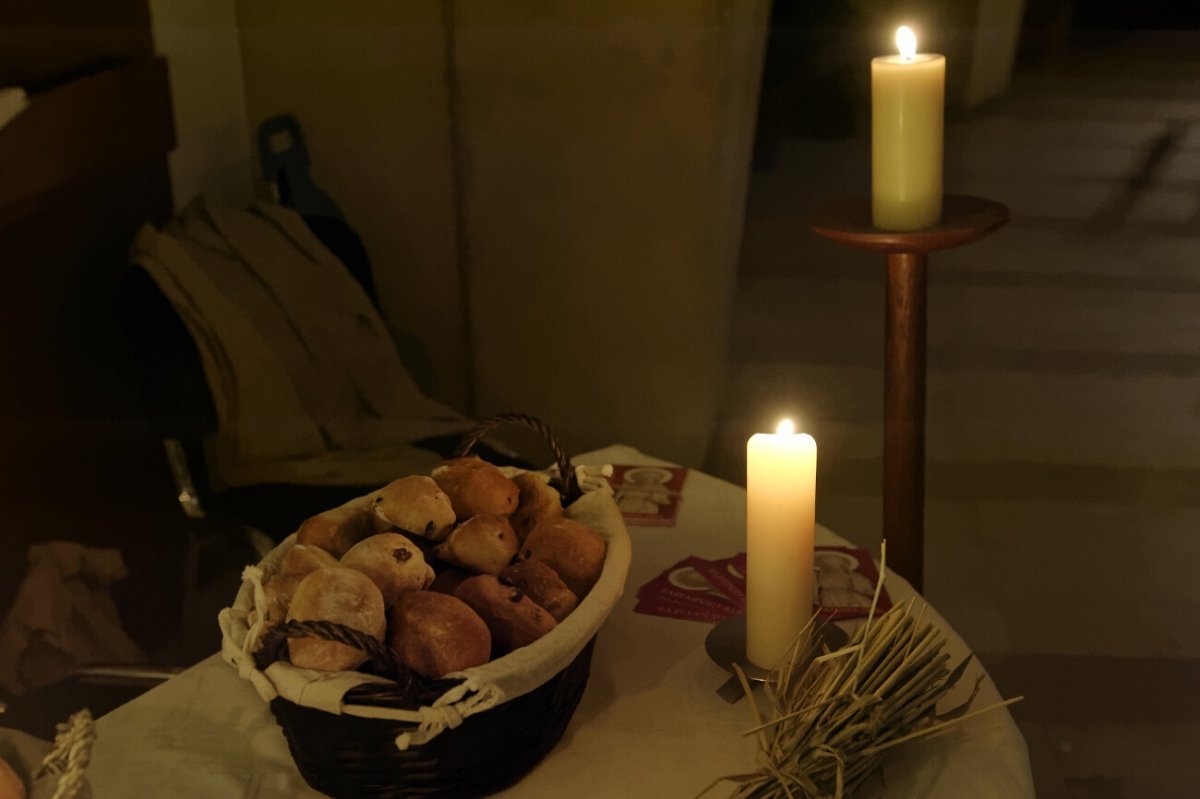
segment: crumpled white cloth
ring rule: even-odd
[[[87,547],[77,542],[57,541],[31,546],[28,555],[30,568],[0,629],[0,683],[14,694],[56,682],[81,666],[97,663],[124,664],[145,662],[146,656],[122,628],[117,608],[107,588],[126,576],[127,571],[119,550]]]
[[[222,657],[253,685],[265,702],[280,696],[294,703],[334,713],[412,722],[416,727],[396,740],[398,748],[422,744],[471,716],[535,689],[570,664],[599,629],[623,593],[632,553],[628,531],[600,470],[590,468],[578,472],[584,485],[593,487],[566,510],[566,515],[601,534],[607,542],[607,553],[602,576],[580,605],[562,622],[536,642],[483,665],[447,675],[462,680],[427,707],[407,710],[360,706],[345,702],[344,694],[352,688],[366,682],[381,682],[379,678],[356,672],[323,673],[298,668],[288,663],[275,663],[260,672],[252,659],[264,631],[261,623],[266,605],[261,582],[276,569],[281,559],[296,541],[292,534],[255,566],[246,569],[242,586],[232,606],[221,611],[218,619],[222,632]],[[346,504],[366,501],[363,496]]]

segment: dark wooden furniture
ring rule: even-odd
[[[159,436],[148,421],[134,379],[138,357],[128,345],[125,308],[118,283],[127,266],[130,243],[142,224],[166,222],[174,212],[166,157],[176,144],[166,61],[154,55],[145,0],[100,0],[94,4],[17,0],[0,21],[0,85],[20,85],[29,93],[30,106],[0,129],[0,345],[0,529],[4,530],[4,557],[0,557],[0,614],[6,609],[26,568],[25,554],[32,543],[60,539],[121,549],[132,576],[114,589],[171,598],[126,620],[134,637],[153,642],[177,608],[178,568],[187,541]]]
[[[1000,203],[972,196],[946,195],[940,225],[912,232],[886,231],[873,227],[870,197],[839,199],[818,210],[809,221],[815,233],[851,247],[886,253],[887,279],[885,330],[885,407],[883,461],[883,534],[889,543],[888,564],[921,591],[923,582],[923,514],[924,508],[927,255],[932,252],[957,247],[981,238],[1008,222],[1009,210]]]

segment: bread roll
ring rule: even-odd
[[[509,519],[520,541],[524,541],[528,534],[538,523],[549,519],[560,518],[563,514],[560,495],[556,489],[549,484],[549,477],[541,473],[526,472],[516,475],[512,479],[519,489],[518,507]]]
[[[471,518],[453,530],[445,541],[436,548],[436,554],[439,559],[477,573],[496,574],[511,562],[517,552],[519,544],[516,535],[508,521],[503,517],[492,515],[479,515]]]
[[[461,600],[451,595],[426,591],[413,591],[403,594],[389,612],[389,644],[400,661],[416,672],[435,679],[450,673],[486,663],[491,655],[491,633],[481,617]]]
[[[487,514],[507,517],[516,510],[520,489],[494,466],[472,456],[448,461],[434,470],[432,476],[439,486],[450,498],[457,519],[468,519],[473,516]]]
[[[297,531],[296,543],[316,546],[339,558],[355,544],[376,531],[371,513],[361,508],[342,506],[318,514],[304,521]]]
[[[332,554],[325,550],[316,546],[297,543],[290,548],[281,559],[278,573],[282,575],[294,575],[303,576],[318,568],[322,568],[337,565],[338,561]]]
[[[511,565],[502,570],[498,576],[501,582],[518,588],[560,622],[577,606],[577,597],[550,566],[538,560],[526,560]]]
[[[305,576],[296,590],[287,615],[288,620],[319,620],[335,622],[368,634],[382,641],[386,630],[386,617],[382,594],[373,581],[361,572],[348,568],[335,566],[316,570]],[[366,653],[347,645],[315,638],[293,638],[288,643],[292,663],[298,667],[328,671],[351,670],[368,660]]]
[[[427,590],[453,595],[460,584],[465,580],[473,576],[471,572],[456,566],[448,566],[438,571],[434,580]]]
[[[457,519],[449,497],[431,477],[416,475],[395,480],[372,495],[370,501],[376,524],[376,529],[381,532],[393,527],[405,532],[437,541],[442,541],[450,531]]]
[[[338,561],[329,553],[315,546],[296,544],[281,559],[279,571],[264,583],[264,590],[267,601],[265,620],[266,626],[275,626],[285,619],[293,596],[300,583],[306,575],[319,568],[324,568],[337,565]]]
[[[468,605],[483,619],[492,636],[493,654],[498,656],[532,643],[555,627],[557,622],[550,614],[517,588],[501,584],[495,575],[478,575],[464,581],[457,589],[456,596]]]
[[[530,533],[521,547],[521,559],[542,561],[552,568],[581,601],[598,579],[602,571],[606,554],[606,543],[601,536],[585,526],[571,519],[565,518],[546,520],[537,525]]]
[[[390,607],[404,591],[425,589],[434,580],[434,571],[426,561],[419,547],[400,533],[381,533],[368,537],[353,547],[341,558],[340,565],[360,571],[374,581],[381,591],[385,605]]]
[[[26,799],[26,792],[22,782],[16,773],[3,758],[0,758],[0,799]]]

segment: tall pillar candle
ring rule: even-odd
[[[816,445],[811,435],[794,433],[790,422],[784,421],[775,434],[755,434],[749,439],[747,447],[747,566],[746,657],[755,665],[768,669],[776,667],[812,614],[815,505]]]
[[[935,225],[940,221],[943,190],[943,166],[945,58],[942,54],[916,54],[916,39],[909,28],[903,27],[896,32],[900,55],[875,57],[871,64],[872,104],[872,193],[873,223],[877,228],[900,231],[917,230]]]

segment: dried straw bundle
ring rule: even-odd
[[[916,738],[938,734],[962,720],[1018,701],[1021,696],[967,713],[984,677],[980,675],[968,700],[939,716],[935,707],[964,674],[971,655],[951,669],[942,631],[923,619],[924,603],[914,616],[915,599],[897,606],[875,619],[875,610],[884,571],[883,567],[868,617],[843,649],[816,653],[816,618],[809,622],[766,685],[770,719],[763,718],[742,670],[737,671],[759,724],[744,734],[757,734],[760,744],[760,769],[754,773],[723,777],[703,793],[725,780],[738,783],[732,797],[743,799],[842,797],[853,792],[879,765],[886,749]]]

